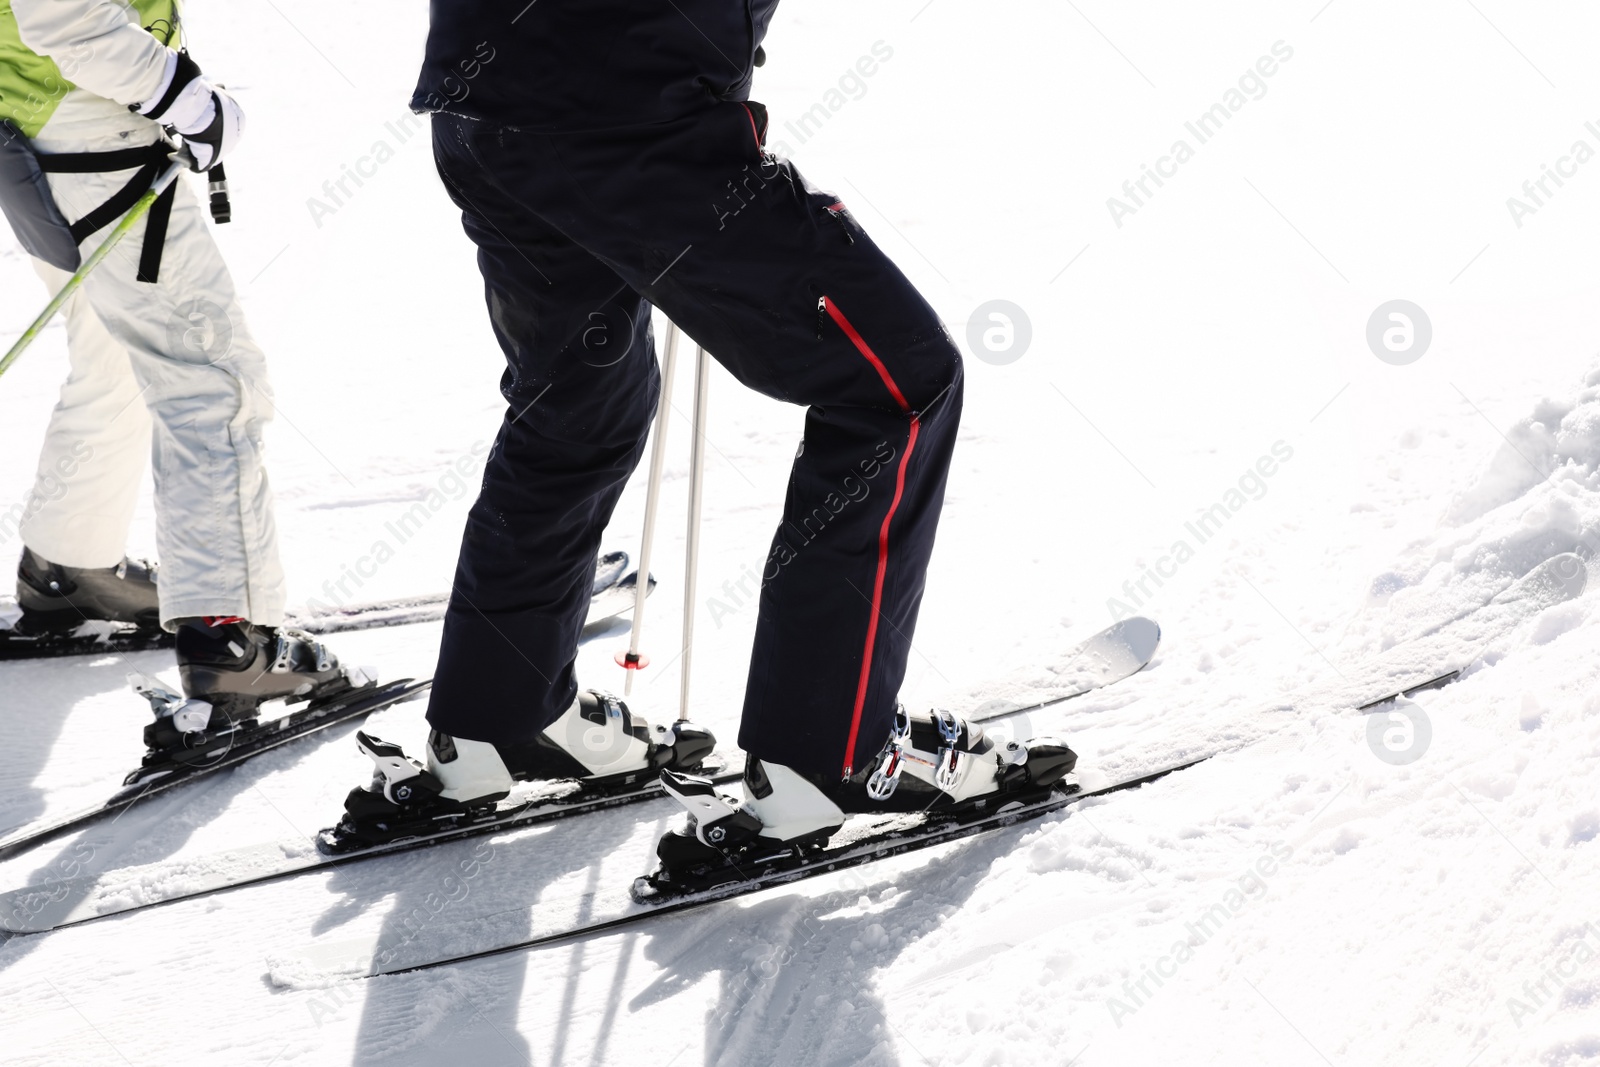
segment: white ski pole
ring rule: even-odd
[[[696,605],[696,593],[704,475],[705,441],[709,380],[709,355],[705,349],[697,345],[695,401],[693,413],[689,500],[686,539],[686,558],[683,614],[679,721],[688,721],[689,715],[692,647]]]
[[[188,165],[189,156],[185,150],[158,176],[150,189],[137,200],[104,240],[55,295],[40,314],[0,360],[0,374],[4,374],[11,365],[43,330],[56,313],[78,289],[89,274],[148,212],[156,200]]]
[[[625,671],[624,695],[630,695],[635,672],[648,664],[648,658],[640,655],[640,643],[646,600],[649,589],[652,548],[659,499],[678,343],[680,330],[668,319],[668,330],[661,374],[661,389],[655,421],[655,439],[653,443],[648,478],[643,532],[639,563],[636,573],[636,588],[629,647],[626,653],[617,655],[616,661]]]

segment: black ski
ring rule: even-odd
[[[516,794],[514,800],[502,801],[494,812],[458,822],[437,833],[412,836],[368,848],[334,854],[289,848],[279,841],[211,857],[215,866],[228,872],[224,880],[210,885],[204,882],[209,864],[163,864],[195,879],[186,890],[107,911],[84,911],[100,878],[95,876],[44,883],[0,894],[0,932],[33,933],[75,926],[115,915],[282,880],[384,856],[400,854],[494,833],[508,832],[660,798],[664,795],[656,779],[596,789],[585,787],[575,780],[541,782]],[[732,784],[742,777],[742,753],[730,763],[715,753],[698,771],[722,786]]]
[[[448,594],[441,593],[388,601],[367,603],[326,611],[291,617],[285,624],[318,635],[323,635],[436,621],[444,617],[449,598]],[[627,563],[627,553],[615,552],[601,557],[597,567],[595,583],[583,630],[584,636],[592,636],[612,619],[634,607],[638,577],[637,571],[622,573]],[[653,595],[658,583],[652,576],[646,595]],[[602,573],[607,564],[616,564]]]
[[[40,884],[0,895],[0,930],[16,933],[42,932],[144,908],[280,880],[372,858],[399,854],[488,834],[505,832],[664,797],[659,781],[653,778],[596,789],[572,780],[529,783],[488,813],[470,820],[455,821],[433,834],[413,836],[365,849],[328,855],[306,849],[303,841],[277,841],[180,864],[168,860],[159,866],[166,872],[181,870],[181,877],[158,879],[162,886],[181,886],[156,899],[148,885],[135,896],[118,891],[114,872]],[[1022,680],[1014,679],[987,688],[1001,693],[964,716],[969,722],[988,722],[1050,707],[1134,675],[1150,663],[1160,643],[1160,629],[1151,619],[1133,618],[1113,624]],[[714,783],[727,786],[743,777],[743,754],[736,751],[730,756],[712,755],[722,765],[706,767]]]
[[[303,842],[276,842],[175,865],[171,861],[157,865],[164,871],[181,866],[182,879],[156,879],[165,886],[180,882],[189,889],[152,899],[147,882],[134,904],[121,887],[136,868],[47,883],[0,895],[0,929],[12,932],[38,932],[149,907],[292,877],[301,873],[617,807],[663,796],[656,782],[597,795],[572,782],[544,784],[540,792],[521,794],[516,804],[505,802],[492,818],[466,827],[335,857],[309,854]],[[983,721],[1042,709],[1125,678],[1147,666],[1159,645],[1160,629],[1148,619],[1128,619],[1101,632],[1056,661],[1000,683],[983,687],[971,720]],[[1424,639],[1404,644],[1368,667],[1369,679],[1346,686],[1336,702],[1365,712],[1400,697],[1446,686],[1459,676],[1460,670],[1440,671],[1434,642]],[[1474,635],[1479,641],[1509,628],[1542,608],[1581,593],[1584,586],[1581,565],[1572,578],[1574,556],[1555,556],[1485,605],[1491,615]],[[742,776],[742,758],[736,753],[713,781],[726,785]],[[42,911],[35,905],[47,896],[55,905]],[[305,858],[286,862],[286,855]]]
[[[139,767],[129,775],[129,783],[101,805],[36,825],[16,829],[0,839],[0,859],[4,859],[115,814],[139,802],[215,772],[237,765],[255,756],[331,726],[416,697],[431,685],[431,680],[402,679],[383,684],[350,689],[323,700],[313,701],[276,719],[267,720],[242,735],[236,743],[217,753],[214,761],[198,764],[170,764],[163,768]]]
[[[354,957],[346,946],[312,946],[297,959],[324,977],[352,974],[351,967],[363,975],[410,973],[599,934],[656,917],[941,844],[1046,815],[1085,798],[1131,788],[1209,758],[1209,753],[1131,779],[1087,788],[1068,784],[1024,802],[1014,802],[995,811],[926,817],[922,823],[908,822],[906,816],[882,816],[848,825],[820,851],[776,851],[739,870],[715,872],[701,884],[676,886],[651,877],[634,883],[635,900],[609,916],[553,929],[504,944],[461,952],[420,948],[407,960],[359,939]],[[1483,611],[1448,620],[1432,631],[1435,641],[1417,639],[1400,655],[1383,655],[1370,665],[1365,680],[1347,684],[1335,700],[1343,706],[1367,711],[1395,699],[1447,686],[1461,675],[1438,655],[1439,630],[1448,629],[1454,639],[1468,634],[1476,645],[1510,629],[1546,607],[1581,593],[1585,583],[1581,562],[1569,554],[1552,558],[1498,595]],[[1004,692],[991,717],[1021,712],[1048,701],[1029,703]],[[1056,684],[1066,684],[1073,671],[1061,669],[1065,664],[1050,666]],[[1022,686],[1035,692],[1052,681],[1037,675]],[[288,973],[302,979],[293,957],[286,961]],[[323,963],[338,960],[334,971]]]
[[[0,661],[96,654],[136,652],[171,648],[174,636],[161,629],[142,629],[129,624],[89,621],[71,630],[31,633],[19,628],[20,611],[8,597],[0,606]],[[448,592],[361,603],[288,615],[283,625],[318,635],[429,622],[443,618],[449,598]],[[633,606],[638,572],[627,572],[628,554],[617,550],[597,558],[591,602],[584,629],[590,634]],[[649,592],[653,592],[657,583],[651,578]]]
[[[734,877],[716,886],[672,896],[659,896],[648,902],[636,901],[633,909],[621,915],[491,948],[392,968],[374,967],[362,978],[385,974],[406,974],[516,952],[609,932],[664,915],[686,911],[723,900],[883,860],[1042,818],[1080,801],[1136,788],[1205,761],[1205,756],[1083,791],[1075,784],[1061,784],[1030,802],[1006,804],[996,810],[976,811],[941,817],[914,815],[872,820],[873,825],[856,828],[848,824],[827,848],[797,854],[790,850],[774,857],[747,877]]]
[[[1385,704],[1423,692],[1442,688],[1456,681],[1461,673],[1461,669],[1451,670],[1426,681],[1408,687],[1360,705],[1357,711],[1370,711]]]
[[[324,851],[319,833],[318,851],[311,853],[276,842],[215,857],[214,867],[229,872],[220,884],[205,885],[205,870],[197,865],[185,868],[182,883],[190,888],[158,900],[146,899],[114,911],[82,913],[82,905],[98,879],[90,878],[47,883],[0,894],[0,930],[10,933],[29,933],[74,926],[117,914],[282,880],[314,871],[323,871],[364,860],[405,853],[495,833],[504,833],[665,797],[658,779],[653,778],[595,788],[573,780],[534,782],[499,804],[493,812],[456,820],[436,833],[414,835],[371,847],[341,852]],[[743,777],[744,754],[736,751],[729,759],[716,752],[695,773],[705,775],[717,786],[733,785]],[[971,720],[984,722],[1032,708],[997,713]]]

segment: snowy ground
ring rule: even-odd
[[[1595,12],[1575,2],[1100,3],[787,0],[756,84],[781,140],[813,180],[838,190],[963,338],[980,305],[1001,298],[1025,309],[1032,343],[1010,364],[970,359],[967,414],[906,696],[923,702],[1043,658],[1108,622],[1113,597],[1161,619],[1166,639],[1152,670],[1025,726],[1066,734],[1088,764],[1125,771],[1215,749],[1207,765],[1042,824],[611,936],[411,977],[307,984],[283,963],[308,949],[390,934],[419,912],[440,940],[506,937],[639,874],[667,810],[657,807],[299,879],[0,945],[0,1036],[7,1064],[257,1064],[1307,1064],[1570,1065],[1600,1061],[1600,619],[1594,591],[1489,637],[1436,625],[1487,599],[1552,554],[1600,545],[1600,265],[1591,253],[1600,213]],[[452,472],[495,432],[499,357],[485,324],[471,252],[432,173],[425,136],[400,136],[427,16],[421,0],[194,2],[194,51],[241,93],[252,125],[232,171],[236,223],[218,231],[274,370],[280,405],[271,454],[293,602],[369,599],[445,588],[472,482]],[[44,881],[71,863],[104,870],[312,832],[367,773],[346,728],[0,868],[5,886]],[[762,561],[802,418],[716,374],[696,657],[696,717],[732,737],[754,609],[722,589]],[[145,709],[120,686],[127,670],[172,671],[155,654],[0,666],[0,827],[97,801],[135,758]],[[1414,763],[1384,762],[1343,693],[1375,655],[1427,634],[1464,680],[1416,699],[1433,737]],[[648,711],[674,711],[689,391],[680,382],[649,644],[662,666],[640,691]],[[0,511],[23,498],[65,352],[55,328],[1,382]],[[393,676],[431,670],[436,625],[339,637],[338,651]],[[1415,363],[1391,366],[1367,347],[1368,316],[1395,298],[1426,310],[1433,342]],[[0,330],[14,337],[42,299],[10,237],[0,239]],[[381,143],[385,162],[330,215],[307,204]],[[620,506],[607,544],[636,551],[643,495],[635,483]],[[402,545],[385,525],[436,490],[448,504]],[[585,648],[585,681],[615,686],[615,633]],[[1238,88],[1237,109],[1204,145],[1184,127]],[[416,743],[420,704],[373,719],[378,733]],[[1230,518],[1202,545],[1184,525],[1221,501]],[[348,575],[383,539],[395,557],[358,586]],[[482,858],[463,894],[442,890],[445,866]],[[148,503],[130,549],[152,551]],[[1169,174],[1130,198],[1145,165]],[[21,546],[0,526],[0,558]]]

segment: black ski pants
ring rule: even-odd
[[[436,164],[478,253],[491,323],[508,362],[500,385],[508,407],[467,522],[428,713],[429,724],[451,735],[494,742],[529,741],[563,712],[575,696],[574,663],[602,531],[644,448],[660,388],[649,313],[657,305],[747,387],[808,408],[803,443],[793,465],[781,522],[766,560],[739,745],[756,756],[812,773],[848,774],[870,762],[890,734],[898,690],[903,680],[963,401],[961,356],[933,310],[834,197],[810,188],[791,164],[765,156],[759,143],[760,106],[728,101],[664,125],[589,133],[537,133],[444,114],[432,118]]]

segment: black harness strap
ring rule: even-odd
[[[159,162],[166,159],[174,150],[160,141],[150,145],[109,151],[61,154],[38,154],[41,171],[59,173],[108,173]]]
[[[92,234],[126,213],[148,189],[158,171],[156,164],[150,164],[140,168],[127,183],[109,199],[72,224],[70,228],[73,238],[81,243]]]
[[[138,168],[130,180],[107,201],[70,225],[71,236],[79,243],[126,213],[150,188],[172,151],[169,145],[159,142],[147,146],[104,152],[38,155],[39,168],[46,173],[109,173]],[[174,182],[157,198],[146,218],[146,229],[137,276],[138,281],[154,284],[157,280],[176,189]]]
[[[146,238],[143,242],[137,276],[138,281],[154,284],[158,279],[169,221],[178,183],[174,182],[166,187],[153,203],[147,216]]]

